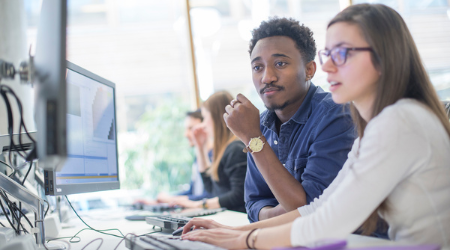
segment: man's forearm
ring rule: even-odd
[[[290,211],[302,206],[306,205],[306,194],[300,182],[291,175],[281,163],[271,148],[268,144],[264,146],[262,151],[253,154],[253,159],[258,169],[275,197],[285,210],[286,211]]]
[[[275,207],[267,206],[262,208],[259,213],[259,221],[260,221],[275,217],[280,215],[286,213],[286,211],[283,207],[282,205],[279,205]]]

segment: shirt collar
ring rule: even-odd
[[[312,82],[308,91],[301,105],[293,117],[290,118],[289,121],[291,120],[297,123],[301,124],[305,124],[309,117],[312,105],[311,102],[314,95],[318,87],[316,87]],[[267,127],[273,129],[275,125],[276,115],[274,111],[268,111],[267,109],[267,113],[263,119],[263,123],[262,124]]]

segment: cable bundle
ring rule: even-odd
[[[30,136],[23,119],[23,108],[20,100],[15,93],[9,86],[0,83],[0,96],[3,97],[6,107],[7,114],[8,132],[10,140],[8,163],[2,161],[2,163],[11,168],[14,171],[8,176],[23,186],[32,168],[33,160],[36,159],[36,141]],[[2,190],[0,190],[0,204],[1,210],[6,217],[11,227],[16,233],[18,235],[22,232],[29,233],[21,222],[23,216],[33,229],[33,225],[28,218],[23,214],[21,202],[15,202],[11,201],[6,193]],[[19,129],[19,144],[16,144],[13,139],[13,124],[14,124],[12,108],[8,95],[12,96],[16,101],[20,116]],[[32,148],[30,153],[26,154],[25,151],[30,150],[22,142],[22,131],[25,131],[26,136],[32,141]],[[29,163],[29,168],[22,180],[20,181],[16,176],[17,171],[20,170],[27,165]],[[15,163],[12,159],[13,152],[14,152],[26,161],[20,166],[16,166]],[[2,223],[1,226],[6,227]]]

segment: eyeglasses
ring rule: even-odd
[[[323,65],[326,61],[331,56],[332,61],[335,66],[339,66],[345,64],[347,57],[349,51],[369,51],[374,52],[372,48],[368,47],[364,48],[353,48],[341,47],[337,47],[330,50],[320,50],[318,53],[320,64]]]

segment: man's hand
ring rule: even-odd
[[[170,205],[178,205],[184,208],[202,208],[202,201],[194,201],[187,199],[183,200],[175,200],[170,203]]]
[[[241,139],[247,146],[251,138],[260,136],[262,134],[260,128],[260,118],[259,111],[243,94],[238,94],[236,99],[232,100],[230,104],[225,107],[226,112],[223,116],[226,123],[229,129],[240,139]]]
[[[175,195],[177,196],[170,195],[166,193],[159,193],[157,197],[157,202],[160,203],[172,203],[176,201],[181,201],[188,200],[188,196],[186,195]]]

